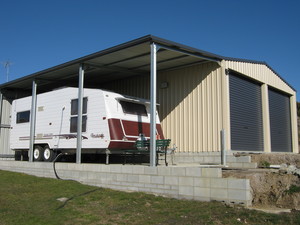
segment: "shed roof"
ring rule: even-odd
[[[95,53],[94,53],[50,68],[0,85],[0,90],[9,90],[26,92],[30,95],[32,80],[37,80],[38,84],[38,93],[42,92],[49,91],[55,88],[63,86],[77,86],[78,72],[79,65],[83,63],[86,65],[85,72],[85,87],[98,87],[96,86],[114,80],[124,78],[136,75],[150,74],[150,55],[151,53],[149,44],[153,42],[162,47],[157,55],[157,70],[160,71],[174,69],[190,65],[212,61],[219,62],[223,60],[238,61],[263,64],[267,66],[271,69],[269,65],[264,62],[232,58],[221,56],[174,42],[151,35],[148,35]],[[280,78],[285,82],[284,79]]]

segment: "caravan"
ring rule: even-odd
[[[118,94],[113,92],[97,89],[84,89],[82,120],[82,154],[102,154],[109,150],[113,154],[119,154],[128,149],[132,149],[136,141],[142,133],[148,140],[150,137],[150,104],[148,100]],[[78,88],[68,87],[37,95],[36,122],[33,157],[35,161],[52,161],[55,157],[57,153],[76,153],[78,106]],[[30,117],[31,97],[20,98],[12,102],[11,129],[11,149],[19,153],[29,150]],[[163,135],[157,112],[156,114],[156,132],[157,136],[163,139]]]

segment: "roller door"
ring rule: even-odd
[[[289,96],[275,90],[269,88],[268,92],[269,96],[269,104],[270,118],[271,140],[271,152],[292,152],[292,146],[291,123],[290,100]]]
[[[230,95],[230,114],[231,136],[231,150],[248,151],[264,151],[263,132],[262,107],[261,90],[261,85],[245,78],[243,76],[232,73],[229,75]]]

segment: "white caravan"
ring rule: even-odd
[[[148,100],[121,95],[116,93],[97,89],[84,89],[82,125],[82,154],[94,153],[98,154],[105,153],[108,149],[112,153],[120,154],[124,149],[132,149],[135,142],[141,133],[148,139],[150,135],[150,104]],[[58,152],[72,153],[76,153],[77,135],[78,95],[78,89],[69,87],[37,95],[36,122],[33,157],[35,161],[52,161]],[[26,97],[20,99],[14,100],[12,104],[11,129],[10,141],[11,149],[19,153],[29,150],[30,130],[30,119],[31,97]],[[163,135],[158,116],[156,116],[156,135],[163,139]]]

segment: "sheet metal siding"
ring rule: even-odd
[[[269,89],[269,95],[270,117],[271,139],[271,152],[292,152],[292,145],[291,122],[290,99],[290,97],[271,89]]]
[[[261,64],[257,64],[241,62],[231,61],[225,61],[226,68],[229,68],[241,73],[251,78],[256,80],[283,91],[291,95],[295,95],[295,91],[290,87],[277,75],[270,69],[266,66]]]
[[[1,128],[0,139],[0,155],[4,154],[5,155],[14,154],[14,152],[10,150],[10,146],[9,142],[10,138],[10,129],[8,128]],[[10,124],[11,104],[6,100],[5,99],[3,100],[2,111],[1,124],[6,125],[10,125]]]
[[[223,127],[223,122],[222,85],[222,72],[220,67],[215,63],[208,63],[175,70],[158,73],[158,97],[157,101],[160,105],[158,109],[163,131],[166,138],[170,138],[178,147],[178,152],[191,152],[220,151],[220,132]],[[117,92],[129,95],[149,98],[149,76],[143,76],[117,81],[103,86],[103,88],[111,89]],[[159,87],[163,83],[167,83],[168,87],[164,88]]]
[[[264,151],[263,131],[262,108],[261,89],[260,85],[247,80],[242,77],[231,74],[229,78],[230,86],[230,98],[231,138],[231,150],[248,151]]]

